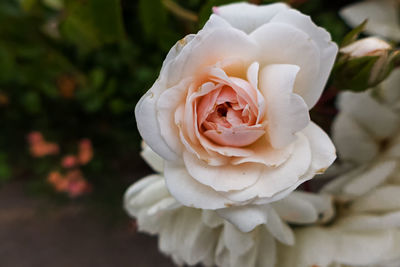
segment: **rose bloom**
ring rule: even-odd
[[[165,159],[164,172],[167,186],[171,194],[184,205],[198,208],[217,210],[224,209],[220,216],[234,220],[242,211],[243,205],[247,209],[250,204],[265,204],[283,198],[305,181],[310,179],[317,173],[322,173],[335,159],[335,149],[328,136],[309,119],[309,109],[313,107],[319,98],[328,78],[338,50],[327,31],[316,26],[310,18],[284,4],[257,6],[245,3],[240,3],[213,8],[214,13],[200,32],[187,36],[178,42],[169,52],[164,62],[158,79],[136,106],[135,112],[138,128],[145,142],[158,154]],[[253,205],[246,215],[251,216],[262,211]]]

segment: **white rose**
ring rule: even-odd
[[[376,88],[360,93],[345,92],[340,94],[338,104],[340,112],[333,123],[333,138],[338,149],[338,153],[342,163],[353,168],[350,172],[345,173],[327,185],[323,190],[341,196],[344,200],[362,196],[376,190],[378,195],[385,196],[388,200],[385,206],[390,207],[396,205],[400,208],[398,204],[400,192],[400,95],[399,87],[400,79],[400,69],[395,69],[386,80]],[[379,193],[377,187],[384,185],[392,187]]]
[[[335,160],[335,149],[328,136],[309,119],[308,111],[318,100],[330,73],[338,48],[331,40],[329,33],[315,25],[310,18],[284,4],[257,6],[245,3],[217,7],[203,29],[195,35],[188,35],[171,49],[164,62],[158,79],[136,106],[135,113],[139,130],[145,142],[165,160],[164,173],[168,189],[175,198],[184,205],[204,209],[218,210],[233,206],[244,206],[250,204],[264,204],[283,198],[303,182],[324,171]],[[224,217],[233,220],[244,210],[237,208],[222,211]],[[263,216],[264,212],[255,208],[252,217]]]
[[[330,196],[299,192],[294,192],[284,199],[264,207],[265,212],[268,216],[268,223],[260,225],[250,232],[243,232],[233,225],[219,216],[217,212],[186,207],[177,202],[168,192],[165,185],[165,179],[160,175],[151,175],[135,183],[126,191],[124,201],[125,209],[131,216],[136,218],[139,230],[153,234],[158,234],[159,249],[164,253],[171,256],[176,263],[180,265],[186,264],[193,265],[201,263],[207,266],[236,267],[251,267],[255,266],[272,267],[276,266],[276,241],[289,245],[294,245],[293,231],[287,223],[304,224],[317,223],[322,216],[328,219],[334,214]],[[154,158],[146,158],[150,162],[155,163]]]
[[[352,266],[384,267],[395,266],[400,266],[400,119],[400,69],[395,69],[388,78],[377,87],[361,93],[344,92],[340,94],[338,104],[340,112],[333,123],[333,136],[342,165],[350,166],[350,171],[344,173],[325,186],[322,191],[333,194],[339,205],[343,204],[338,217],[332,224],[326,227],[315,227],[296,231],[296,247],[287,247],[281,252],[285,259],[280,267],[297,266],[290,263],[296,262],[301,266]]]

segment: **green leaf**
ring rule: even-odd
[[[164,6],[160,0],[139,0],[139,17],[143,30],[145,34],[148,38],[158,38],[158,35],[165,26],[167,22],[167,12]]]
[[[118,98],[117,98],[115,99],[114,99],[109,103],[109,107],[112,113],[117,115],[122,113],[127,109],[127,105],[122,99]]]
[[[368,20],[366,19],[359,25],[347,34],[344,38],[341,44],[341,48],[342,47],[346,46],[355,41],[358,37],[364,30],[367,24]]]
[[[30,114],[35,114],[41,111],[41,100],[39,96],[36,92],[32,91],[29,91],[23,95],[21,100],[23,105],[27,112],[32,113]]]
[[[0,82],[8,81],[9,80],[13,78],[14,78],[15,72],[15,60],[12,54],[4,47],[0,46]]]
[[[90,72],[89,77],[91,84],[91,86],[95,89],[100,89],[103,84],[105,80],[105,74],[103,70],[104,69],[99,68],[95,68]]]
[[[46,6],[56,10],[60,10],[64,7],[64,3],[63,0],[42,0],[43,4],[47,5]]]
[[[31,11],[36,4],[37,4],[37,0],[20,0],[20,4],[23,10],[27,12]]]
[[[339,60],[337,64],[334,68],[332,76],[335,85],[338,89],[343,90],[347,90],[359,92],[363,91],[371,87],[370,81],[371,71],[379,57],[375,56],[365,56],[367,57],[356,58],[348,60],[344,59],[343,61]]]
[[[67,15],[65,19],[61,24],[61,32],[65,37],[68,40],[79,47],[82,51],[89,51],[104,44],[119,42],[124,38],[124,31],[121,8],[119,0],[85,0],[79,1],[73,0],[69,0],[65,2]]]
[[[11,177],[11,170],[8,164],[7,163],[7,157],[5,153],[0,153],[0,182],[3,182],[9,180]]]

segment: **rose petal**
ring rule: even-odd
[[[393,212],[381,215],[359,214],[351,215],[342,219],[337,222],[337,227],[346,231],[369,231],[371,232],[377,230],[383,230],[387,229],[396,228],[400,226],[400,211],[396,211],[398,212]]]
[[[312,162],[309,171],[313,173],[321,174],[333,163],[336,158],[336,153],[335,148],[331,140],[327,134],[318,126],[314,122],[310,122],[306,128],[302,132],[308,139],[310,145],[312,156]]]
[[[359,196],[366,193],[381,184],[392,174],[395,169],[397,165],[397,161],[384,161],[382,162],[378,162],[370,167],[369,169],[363,172],[358,176],[353,178],[343,189],[344,193],[354,196]]]
[[[354,200],[351,206],[352,210],[360,212],[382,212],[389,211],[400,210],[400,186],[390,185],[386,185],[375,189],[369,193]]]
[[[272,206],[281,218],[282,219],[290,223],[296,223],[303,224],[315,222],[317,220],[318,216],[316,209],[308,202],[296,196],[294,192],[287,197],[279,201],[275,202],[271,204]]]
[[[140,134],[146,143],[158,154],[165,159],[170,160],[176,160],[178,156],[167,144],[163,138],[161,134],[160,127],[158,123],[157,116],[156,105],[158,96],[155,95],[155,91],[159,89],[153,89],[161,85],[156,81],[153,86],[139,101],[135,108],[135,116],[137,124],[138,129]]]
[[[259,63],[257,62],[253,62],[250,66],[247,71],[247,78],[252,87],[256,89],[257,95],[258,114],[256,122],[256,124],[260,123],[263,118],[265,114],[265,100],[259,89],[258,83],[259,71]]]
[[[227,199],[211,188],[198,182],[192,177],[189,174],[186,170],[184,166],[171,162],[165,162],[164,172],[165,176],[166,184],[169,191],[178,201],[184,205],[189,207],[193,207],[203,209],[218,209],[234,205],[234,203]]]
[[[292,93],[296,77],[299,70],[298,66],[293,65],[275,64],[271,64],[261,70],[260,81],[260,88],[266,100],[266,104],[268,120],[268,131],[271,144],[274,148],[282,148],[293,142],[296,137],[295,133],[306,127],[309,122],[308,108],[304,101],[297,95]]]
[[[368,132],[370,132],[373,137],[380,139],[386,138],[393,135],[398,128],[400,121],[398,115],[391,110],[386,106],[380,103],[373,98],[368,90],[368,92],[359,93],[345,92],[340,94],[338,104],[340,111],[346,113]]]
[[[216,235],[213,229],[204,225],[200,219],[201,214],[199,210],[185,208],[173,216],[170,217],[168,222],[164,222],[164,226],[159,234],[159,249],[165,253],[174,254],[181,256],[183,261],[190,265],[194,265],[212,256],[213,251],[213,244],[216,244],[218,235]]]
[[[315,43],[318,47],[320,52],[320,66],[316,80],[312,81],[308,81],[308,86],[303,86],[296,82],[296,90],[293,91],[303,97],[309,108],[312,108],[319,99],[331,72],[338,50],[338,46],[332,42],[330,34],[324,29],[314,24],[309,16],[305,15],[294,9],[290,9],[279,13],[274,17],[272,18],[271,23],[283,23],[291,25],[296,28],[301,30],[307,34]]]
[[[161,135],[165,141],[168,145],[175,153],[180,154],[182,150],[182,144],[179,137],[179,130],[175,123],[175,112],[179,105],[185,100],[186,94],[187,89],[193,81],[191,78],[183,80],[177,85],[163,92],[160,96],[157,102],[157,117],[160,129]]]
[[[268,206],[268,222],[266,226],[271,234],[277,239],[281,242],[287,245],[293,245],[295,241],[294,238],[295,240],[294,234],[290,227],[284,222],[283,222],[279,216],[273,208]]]
[[[231,163],[235,165],[248,162],[260,163],[272,167],[277,167],[284,163],[289,157],[293,151],[293,144],[289,145],[282,149],[276,149],[272,148],[270,144],[267,142],[266,138],[260,138],[253,144],[248,148],[254,153],[245,157],[237,157],[232,159]]]
[[[277,259],[276,243],[274,238],[265,228],[261,228],[260,230],[259,237],[259,245],[258,258],[257,262],[255,266],[271,267],[275,267],[277,262],[276,257]]]
[[[261,171],[263,167],[262,165],[254,163],[246,163],[239,165],[211,166],[199,159],[189,152],[184,152],[183,157],[187,171],[192,177],[202,184],[209,186],[215,190],[220,191],[225,191],[243,189],[252,185],[259,179]]]
[[[268,210],[266,206],[258,205],[247,205],[242,207],[233,207],[222,209],[216,210],[217,214],[222,217],[237,227],[240,231],[245,232],[249,232],[253,230],[258,225],[267,223],[267,216]]]
[[[259,6],[247,3],[235,3],[222,6],[217,8],[214,13],[229,22],[232,26],[245,32],[250,33],[256,29],[260,26],[270,21],[274,16],[280,12],[288,9],[290,7],[288,5],[281,3],[272,4],[263,6]]]
[[[221,18],[215,15],[212,15],[206,25],[214,23],[222,26],[214,27],[210,30],[203,28],[190,43],[196,45],[191,45],[184,48],[171,64],[169,67],[169,72],[165,75],[170,75],[167,85],[172,86],[179,82],[182,78],[194,76],[198,75],[206,67],[215,65],[216,63],[230,58],[234,58],[243,61],[244,65],[249,65],[256,60],[255,59],[256,43],[245,33],[232,27]]]
[[[149,164],[151,168],[155,171],[159,173],[162,173],[163,171],[164,160],[149,147],[146,143],[142,141],[142,150],[140,154],[147,164]]]
[[[224,196],[235,201],[245,201],[256,197],[265,198],[265,203],[278,200],[274,198],[274,195],[287,188],[294,190],[293,185],[298,185],[297,183],[307,171],[309,169],[311,162],[311,151],[309,143],[303,134],[299,134],[294,146],[293,153],[287,161],[278,168],[270,167],[264,167],[259,179],[255,184],[243,190],[223,193]]]
[[[321,62],[321,55],[319,47],[308,34],[294,26],[284,23],[271,22],[260,27],[251,33],[250,37],[258,44],[257,60],[261,66],[266,66],[272,64],[285,64],[296,65],[301,69],[297,74],[293,92],[298,93],[307,101],[308,109],[314,104],[311,100],[316,101],[321,93],[322,89],[316,86],[318,80],[321,79],[320,74],[320,70],[324,64],[329,64],[325,62]],[[311,89],[315,87],[317,89]]]
[[[373,159],[378,152],[379,148],[375,140],[357,123],[346,113],[339,113],[335,119],[332,126],[333,130],[333,134],[332,134],[334,142],[338,150],[338,153],[341,159],[359,164],[362,163],[368,162]]]
[[[250,145],[266,133],[262,126],[254,127],[248,126],[246,127],[237,127],[205,131],[203,134],[211,140],[222,146],[233,147],[241,147]]]

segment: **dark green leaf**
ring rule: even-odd
[[[346,46],[355,41],[358,37],[364,30],[367,24],[368,20],[366,19],[359,25],[347,34],[344,38],[341,44],[341,48],[342,47]]]
[[[66,10],[67,14],[66,18],[61,25],[61,31],[66,38],[73,43],[79,46],[82,50],[87,51],[107,43],[112,43],[120,41],[124,36],[123,22],[121,13],[120,0],[84,0],[80,1],[72,0],[68,0],[66,3]]]
[[[162,29],[164,28],[167,21],[167,12],[161,1],[162,0],[139,0],[139,16],[144,32],[148,38],[157,38]]]

